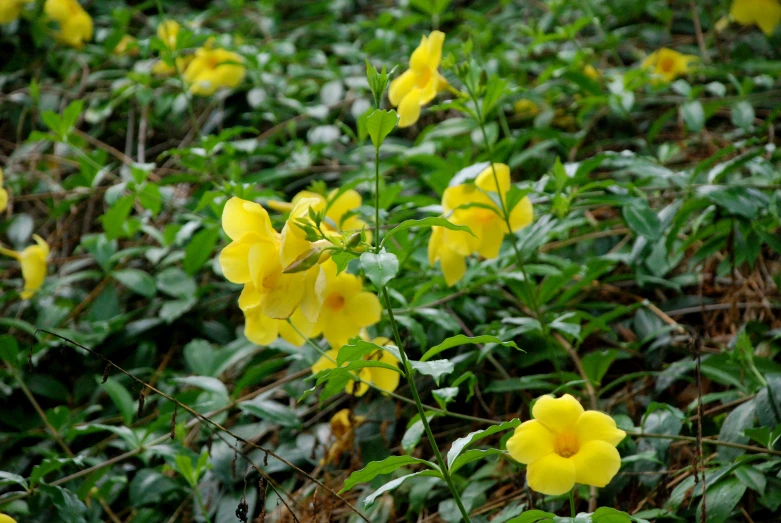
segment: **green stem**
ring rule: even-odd
[[[375,152],[375,243],[375,253],[379,253],[381,247],[380,236],[380,218],[379,207],[380,189],[379,154],[379,147],[375,147]]]
[[[207,523],[211,523],[211,521],[208,515],[208,512],[204,504],[200,494],[198,490],[197,485],[193,490],[194,494],[199,505],[205,518]]]
[[[575,499],[575,486],[572,487],[574,488],[570,491],[569,496],[570,502],[571,516],[573,520],[576,518]]]
[[[471,519],[462,502],[449,472],[446,464],[439,450],[424,409],[414,380],[414,370],[410,364],[402,345],[398,327],[393,314],[393,309],[387,289],[383,285],[382,292],[394,336],[395,342],[402,360],[402,364],[405,370],[406,379],[417,408],[422,423],[430,444],[433,450],[442,475],[465,522],[470,523]]]

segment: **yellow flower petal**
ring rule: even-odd
[[[372,376],[370,369],[365,367],[360,369],[358,375],[361,381],[357,382],[352,380],[347,383],[345,390],[347,393],[359,397],[363,396],[369,389],[368,383],[371,382]]]
[[[533,207],[531,201],[528,197],[523,197],[510,212],[509,222],[513,232],[517,231],[531,224],[533,220]]]
[[[181,28],[180,24],[173,20],[166,20],[159,24],[157,30],[157,35],[169,49],[176,49],[177,45],[177,36]]]
[[[564,458],[554,453],[552,453],[535,461],[527,466],[527,481],[530,488],[535,491],[543,494],[552,495],[561,495],[567,493],[574,487],[576,474],[574,465],[571,459]]]
[[[485,258],[490,259],[496,258],[498,255],[505,235],[506,225],[496,219],[494,223],[482,228],[480,239],[481,241],[478,249],[478,253]]]
[[[304,293],[300,306],[300,310],[303,316],[310,322],[317,322],[323,302],[326,285],[326,274],[320,265],[310,268],[306,273],[306,277]]]
[[[390,82],[389,90],[389,101],[394,106],[398,106],[402,100],[415,86],[417,74],[413,70],[409,69]]]
[[[57,22],[59,28],[55,33],[55,38],[61,43],[76,48],[82,48],[85,41],[91,40],[93,35],[93,23],[91,18],[77,0],[46,0],[44,7],[44,12],[48,18]]]
[[[428,68],[430,48],[429,47],[429,41],[428,37],[424,35],[421,39],[419,46],[414,50],[410,58],[409,64],[411,69],[418,71],[419,70]]]
[[[579,417],[574,426],[574,432],[581,444],[591,441],[596,440],[604,441],[614,446],[618,445],[627,435],[624,431],[617,428],[614,419],[608,415],[598,411],[592,411],[590,410],[585,412]]]
[[[435,30],[430,33],[428,40],[428,60],[427,64],[431,70],[435,70],[438,68],[441,62],[443,45],[445,39],[445,35],[442,31]]]
[[[621,461],[620,455],[614,446],[604,441],[593,440],[581,445],[580,450],[570,458],[575,470],[575,481],[582,484],[599,487],[605,487],[612,479],[620,469]]]
[[[236,241],[232,242],[222,249],[219,256],[219,263],[224,275],[230,282],[237,283],[246,283],[252,280],[249,268],[249,254],[251,249],[260,238],[253,234],[246,234],[244,241]]]
[[[744,26],[753,25],[757,25],[768,36],[772,35],[776,28],[781,22],[781,4],[776,0],[733,0],[730,10],[730,17],[736,22]]]
[[[253,343],[263,346],[269,345],[277,339],[278,335],[279,322],[263,314],[261,307],[255,307],[244,312],[245,318],[245,327],[244,332],[247,339]]]
[[[337,228],[341,228],[344,215],[359,208],[362,203],[362,197],[357,191],[350,189],[341,194],[334,200],[330,200],[335,197],[337,190],[332,191],[329,195],[329,203],[326,215],[329,219],[333,221]]]
[[[511,179],[509,166],[502,163],[494,163],[493,166],[489,166],[482,171],[476,178],[475,185],[485,192],[501,192],[502,198],[506,199],[506,193],[510,190]],[[497,178],[499,183],[499,191],[497,189],[496,180]],[[495,180],[494,176],[494,169],[496,173],[496,178]]]
[[[16,520],[5,514],[0,514],[0,523],[17,523]]]
[[[321,328],[324,336],[331,347],[340,348],[348,343],[351,338],[357,336],[360,331],[360,327],[352,322],[348,316],[342,313],[334,314],[323,311],[318,322],[319,328]]]
[[[242,311],[246,311],[252,308],[257,307],[261,304],[262,299],[262,295],[255,287],[253,283],[250,281],[244,285],[238,301],[239,306]]]
[[[307,339],[318,335],[317,324],[308,320],[303,314],[300,309],[296,309],[289,319],[295,326],[291,326],[287,321],[280,320],[279,327],[279,335],[294,346],[300,347],[305,344]]]
[[[330,349],[325,352],[316,362],[311,368],[313,374],[316,374],[324,370],[336,368],[336,361],[338,354],[338,349]]]
[[[265,314],[272,318],[279,319],[286,319],[291,316],[298,305],[300,304],[304,294],[304,284],[300,274],[284,274],[280,273],[266,278],[272,280],[269,285],[264,289],[262,306]]]
[[[4,188],[0,187],[0,212],[2,212],[6,210],[7,206],[9,200],[8,193]]]
[[[442,271],[448,286],[452,286],[463,278],[466,271],[466,266],[465,257],[449,249],[447,249],[442,251],[439,258]]]
[[[398,125],[401,128],[409,127],[418,121],[421,111],[422,90],[418,88],[414,88],[402,99],[398,107],[398,112],[400,117]]]
[[[524,464],[529,464],[537,461],[553,452],[554,450],[555,435],[547,427],[537,420],[530,420],[523,423],[515,429],[514,435],[507,440],[507,449],[511,456],[517,461]]]
[[[244,234],[250,232],[260,235],[262,237],[273,238],[276,234],[271,224],[270,218],[266,210],[259,204],[235,197],[233,197],[225,205],[222,216],[222,226],[229,238],[233,240],[239,239]]]
[[[533,417],[545,425],[554,432],[557,433],[574,426],[578,419],[584,412],[584,410],[580,403],[571,395],[566,394],[559,398],[554,398],[551,396],[541,396],[536,402],[532,410]]]
[[[345,312],[355,324],[361,327],[369,326],[380,322],[382,307],[378,298],[374,293],[363,291],[351,297],[345,301]]]
[[[388,392],[392,392],[396,390],[400,382],[400,374],[394,371],[382,368],[370,368],[371,380],[374,384],[382,390]],[[379,356],[379,361],[392,365],[399,366],[400,362],[391,354],[384,349]],[[373,341],[381,346],[385,343],[377,343],[377,338]]]

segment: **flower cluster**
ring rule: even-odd
[[[503,218],[503,202],[506,207],[511,186],[510,169],[506,164],[496,163],[482,171],[477,177],[474,183],[455,185],[445,190],[442,200],[442,206],[446,217],[452,224],[467,226],[471,232],[452,230],[436,226],[432,228],[432,233],[428,246],[428,256],[431,266],[439,260],[447,285],[452,286],[462,278],[466,270],[465,258],[476,253],[488,259],[497,257],[504,237],[529,225],[534,217],[531,201],[525,196],[510,210],[508,221]]]
[[[345,271],[339,272],[334,261],[330,259],[330,246],[343,245],[345,236],[361,232],[347,227],[364,227],[363,221],[351,214],[361,203],[360,196],[354,191],[333,193],[329,199],[310,193],[298,194],[290,204],[273,203],[269,206],[289,211],[289,216],[280,233],[276,231],[266,210],[260,204],[233,197],[226,203],[222,217],[223,229],[232,241],[222,251],[218,260],[228,281],[245,285],[238,302],[245,316],[245,336],[258,345],[268,345],[281,336],[292,344],[299,346],[308,338],[323,334],[331,347],[340,348],[363,329],[378,322],[381,314],[381,307],[377,296],[364,290],[361,278]],[[312,238],[309,233],[316,224],[323,238]],[[312,214],[324,216],[318,224],[312,222]]]
[[[600,487],[606,486],[619,470],[621,459],[616,447],[627,434],[616,427],[616,423],[610,416],[598,411],[585,411],[579,402],[568,393],[557,399],[550,396],[541,396],[531,409],[534,419],[520,424],[507,442],[507,450],[514,459],[527,465],[527,481],[530,488],[541,493],[551,495],[561,495],[573,489],[575,483]]]

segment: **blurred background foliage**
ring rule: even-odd
[[[599,503],[653,521],[695,521],[702,512],[702,475],[696,471],[698,426],[704,438],[707,521],[775,521],[781,506],[781,367],[778,363],[781,178],[777,116],[781,111],[781,32],[738,23],[727,0],[433,1],[101,0],[82,3],[94,22],[93,36],[79,49],[56,42],[40,1],[25,3],[18,20],[0,26],[0,160],[8,203],[0,218],[1,245],[20,252],[39,234],[51,248],[47,279],[31,299],[20,299],[22,273],[13,258],[0,259],[0,509],[22,522],[156,521],[235,521],[244,499],[249,517],[275,521],[359,521],[357,515],[321,485],[339,491],[350,471],[394,453],[430,457],[413,406],[372,391],[364,396],[303,397],[317,352],[282,341],[261,348],[245,339],[237,286],[224,280],[215,257],[227,240],[220,226],[222,207],[231,195],[257,201],[285,200],[306,188],[321,193],[350,184],[365,196],[358,213],[370,224],[374,153],[361,120],[374,105],[365,76],[365,60],[401,72],[422,36],[437,28],[446,33],[443,75],[457,86],[453,67],[467,57],[486,72],[493,99],[486,129],[495,160],[509,164],[517,187],[527,192],[535,205],[535,223],[516,234],[537,296],[528,296],[509,244],[495,260],[470,260],[465,278],[451,289],[425,256],[429,229],[407,230],[386,245],[401,261],[391,292],[403,337],[415,359],[448,336],[490,334],[516,343],[524,352],[500,344],[464,345],[448,356],[455,369],[437,383],[420,379],[424,402],[463,418],[432,411],[432,424],[441,447],[492,420],[528,419],[528,402],[543,393],[572,393],[588,403],[582,372],[593,386],[594,399],[631,435],[619,447],[624,462],[617,478],[597,495]],[[381,161],[383,223],[439,215],[441,194],[457,173],[489,159],[479,128],[443,95],[424,109],[416,125],[394,131],[383,145]],[[493,455],[462,467],[456,479],[475,521],[507,522],[531,507],[566,513],[565,500],[534,495],[525,487],[523,469],[505,456]],[[183,56],[204,45],[239,54],[247,73],[236,87],[205,96],[189,95],[181,72],[162,77],[154,71],[160,59],[176,72],[176,58],[156,31],[167,18],[182,24],[175,45]],[[364,507],[370,487],[353,489],[345,498],[372,521],[460,521],[442,480],[420,476]],[[240,436],[270,449],[300,470],[241,443],[114,370],[97,357],[37,328],[81,343]],[[322,460],[339,434],[328,419],[344,407],[364,419],[337,459]],[[662,80],[647,68],[672,66],[653,53],[665,47],[692,57],[682,72]],[[559,339],[551,344],[529,316],[534,301]],[[251,462],[270,476],[259,501],[258,475]],[[756,0],[771,18],[778,0]],[[591,496],[587,488],[578,492],[584,512]],[[371,335],[388,335],[386,317]]]

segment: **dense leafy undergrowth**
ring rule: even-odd
[[[518,2],[303,0],[128,1],[0,0],[0,210],[0,511],[19,522],[330,521],[484,522],[778,521],[781,505],[781,372],[779,363],[781,159],[777,150],[781,93],[781,4],[776,0],[601,0]]]

